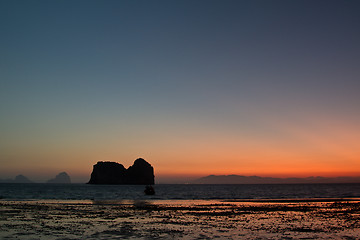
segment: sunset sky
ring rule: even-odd
[[[299,1],[257,0],[240,1],[220,0],[184,0],[74,1],[70,0],[38,1],[1,0],[0,5],[0,178],[12,178],[21,173],[35,181],[44,181],[63,171],[67,172],[75,182],[85,182],[89,180],[93,165],[98,161],[116,161],[128,168],[138,156],[145,159],[155,167],[156,182],[182,181],[211,174],[231,174],[281,177],[298,176],[360,176],[360,1],[332,0]]]

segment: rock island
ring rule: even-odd
[[[148,162],[141,158],[139,158],[134,161],[134,164],[127,169],[121,164],[116,162],[104,162],[100,161],[95,164],[92,171],[90,180],[87,184],[111,184],[145,185],[153,185],[155,176],[154,175],[154,170],[152,166]]]

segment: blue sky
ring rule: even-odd
[[[189,175],[213,174],[221,162],[236,169],[235,174],[272,174],[260,168],[259,163],[272,161],[275,165],[284,166],[283,149],[294,149],[288,159],[287,168],[274,174],[295,174],[299,166],[315,161],[321,162],[317,169],[303,168],[302,174],[312,174],[323,165],[337,169],[344,165],[339,173],[360,172],[358,149],[360,111],[359,104],[360,20],[360,3],[356,1],[0,1],[0,111],[1,148],[0,161],[3,166],[0,176],[12,176],[21,173],[40,178],[47,174],[65,170],[83,179],[97,160],[114,160],[130,165],[140,155],[154,164],[160,175]],[[195,169],[204,164],[204,159],[210,159],[209,168],[205,172],[188,171],[184,166]],[[276,152],[259,161],[258,150],[270,147]],[[322,151],[314,150],[311,139],[318,139],[315,144],[327,146]],[[303,160],[292,160],[296,154],[301,155]],[[244,157],[244,151],[255,152]],[[229,171],[225,167],[221,173]]]

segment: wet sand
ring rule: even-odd
[[[314,200],[299,201],[293,200],[240,202],[236,201],[92,201],[0,201],[0,239],[360,239],[360,202],[355,200]]]

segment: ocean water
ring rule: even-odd
[[[0,183],[0,199],[11,200],[38,200],[42,199],[65,200],[168,200],[226,200],[257,199],[297,199],[320,198],[360,198],[360,183],[348,184],[268,184],[220,185],[215,185],[209,184],[203,185],[181,184],[158,184],[154,186],[156,194],[151,196],[144,195],[145,186],[141,185],[99,185],[77,184],[18,184]]]

